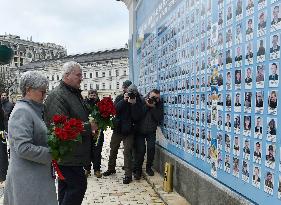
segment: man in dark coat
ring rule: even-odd
[[[8,123],[9,117],[13,109],[14,105],[14,104],[9,101],[8,97],[6,92],[3,92],[1,95],[1,100],[2,108],[4,112],[4,128],[7,132],[8,130]]]
[[[91,141],[92,135],[96,132],[97,128],[96,124],[89,122],[88,116],[89,116],[88,110],[83,100],[81,93],[80,86],[82,79],[82,70],[80,65],[75,62],[68,62],[63,65],[64,74],[63,72],[63,79],[57,87],[49,93],[45,103],[45,111],[44,115],[46,124],[50,125],[52,119],[55,114],[62,114],[70,118],[74,118],[82,120],[84,123],[84,131],[82,134],[82,143],[76,143],[73,152],[64,158],[59,163],[59,167],[66,180],[58,180],[58,200],[60,205],[80,205],[82,203],[87,186],[87,181],[83,167],[89,165],[90,161]]]
[[[145,100],[144,112],[144,116],[140,122],[138,128],[137,133],[135,139],[136,156],[137,156],[135,164],[135,178],[140,179],[142,171],[142,166],[146,149],[147,148],[147,154],[146,171],[148,175],[153,176],[154,174],[152,167],[154,159],[155,151],[156,131],[157,127],[162,119],[164,114],[162,101],[160,99],[160,91],[154,88],[147,96]],[[146,148],[145,142],[146,141],[147,146]]]
[[[116,168],[116,160],[121,141],[123,141],[124,149],[124,164],[125,176],[123,180],[123,184],[129,184],[132,180],[132,155],[134,139],[134,135],[136,127],[135,127],[138,122],[142,117],[143,111],[143,103],[140,95],[138,92],[137,87],[127,80],[123,84],[123,91],[124,93],[116,97],[114,104],[117,112],[114,122],[114,126],[113,133],[111,138],[110,147],[110,153],[108,165],[108,170],[102,174],[105,176],[108,176],[116,173],[115,166]]]
[[[4,181],[6,180],[7,171],[8,167],[8,158],[7,149],[6,140],[4,134],[4,112],[0,103],[0,184]]]
[[[95,138],[92,138],[91,145],[91,163],[93,164],[94,174],[97,178],[101,178],[102,176],[100,169],[101,169],[101,160],[102,156],[101,156],[104,139],[104,137],[103,130],[100,131],[100,135],[97,142]],[[88,96],[85,100],[86,105],[88,108],[90,112],[94,106],[100,101],[97,90],[89,90],[88,92]],[[91,164],[89,164],[89,165],[85,167],[85,172],[86,176],[89,176],[91,173]]]

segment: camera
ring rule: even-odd
[[[128,93],[129,98],[132,99],[136,98],[136,94],[134,93]]]
[[[147,101],[150,105],[151,104],[155,103],[156,104],[157,102],[157,98],[155,97],[151,97],[147,99]]]

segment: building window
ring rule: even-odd
[[[125,77],[127,74],[125,69],[123,73]]]
[[[92,78],[92,73],[90,73],[90,78]]]
[[[119,76],[119,72],[120,71],[116,70],[116,76]]]
[[[86,78],[86,73],[84,73],[84,78]]]
[[[116,89],[119,89],[119,82],[117,82],[116,87]]]
[[[59,75],[57,75],[57,80],[59,80]]]
[[[99,84],[96,84],[96,90],[99,90]]]
[[[52,75],[52,81],[54,81],[54,75]]]
[[[111,71],[109,71],[109,75],[111,78]]]
[[[98,77],[98,72],[96,72],[96,77]]]
[[[87,84],[84,84],[84,90],[87,90]]]
[[[105,87],[105,83],[102,83],[102,88],[104,91]]]
[[[105,72],[102,72],[102,77],[105,77]]]
[[[93,89],[93,84],[90,84],[90,89]]]
[[[109,86],[110,91],[112,88],[111,83]]]

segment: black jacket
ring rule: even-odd
[[[47,126],[49,126],[52,120],[52,117],[56,114],[62,114],[70,118],[76,118],[81,120],[85,123],[84,126],[84,131],[82,134],[82,143],[77,143],[74,148],[72,153],[68,156],[64,158],[60,164],[67,166],[84,166],[89,164],[90,162],[91,137],[91,127],[88,118],[89,114],[83,99],[81,95],[81,90],[73,88],[62,81],[54,90],[53,89],[48,96],[45,103],[45,109],[44,116]]]
[[[131,134],[135,134],[136,126],[142,117],[144,112],[143,113],[144,107],[142,101],[143,101],[139,93],[136,97],[136,103],[134,104],[129,103],[124,100],[124,96],[125,95],[121,94],[116,97],[114,104],[116,109],[116,116],[114,120],[114,128],[113,128],[115,132],[122,134],[123,138]]]
[[[14,105],[15,104],[11,103],[8,99],[6,100],[1,102],[3,111],[4,111],[4,127],[7,132],[8,129],[8,123],[9,117],[13,109]]]
[[[159,102],[158,102],[154,108],[149,107],[145,105],[144,107],[144,116],[140,122],[139,126],[138,127],[138,133],[143,134],[151,134],[155,132],[158,126],[162,120],[164,115],[163,106],[163,102],[161,101]],[[143,103],[145,104],[145,102]]]

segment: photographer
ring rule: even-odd
[[[108,176],[116,173],[115,166],[116,168],[116,160],[121,141],[123,141],[124,149],[124,164],[125,176],[123,180],[123,184],[129,184],[132,180],[132,151],[134,140],[134,136],[135,126],[142,117],[143,111],[143,106],[141,98],[136,86],[131,83],[132,82],[128,80],[123,83],[123,94],[119,95],[114,102],[117,113],[114,122],[114,126],[113,133],[111,138],[110,147],[110,153],[108,165],[108,170],[102,174],[105,176]]]
[[[163,104],[160,98],[160,91],[154,88],[147,96],[145,99],[145,107],[144,116],[140,122],[138,128],[135,140],[136,157],[136,161],[134,165],[135,171],[135,179],[140,179],[142,172],[142,166],[146,149],[145,140],[147,144],[147,152],[146,173],[150,176],[154,175],[152,168],[154,157],[155,152],[156,130],[159,124],[163,117]]]

